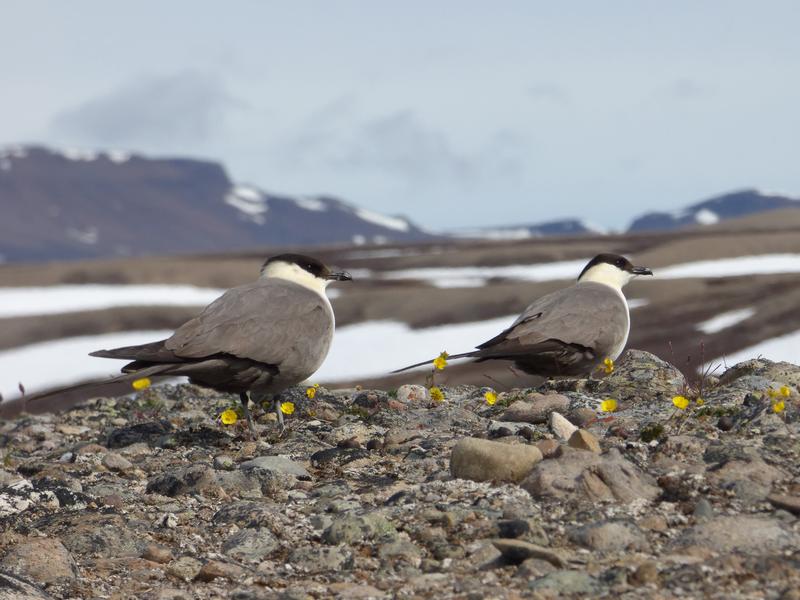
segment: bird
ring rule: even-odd
[[[335,323],[333,310],[325,290],[331,281],[351,281],[349,272],[331,270],[317,259],[300,254],[288,253],[270,257],[264,262],[258,280],[230,289],[210,304],[199,314],[179,327],[170,338],[145,344],[92,352],[89,356],[131,360],[122,369],[122,375],[103,381],[80,384],[26,398],[25,410],[32,412],[31,407],[66,392],[98,392],[143,378],[187,376],[192,383],[222,392],[238,394],[252,438],[258,438],[248,407],[251,395],[272,398],[282,433],[286,430],[278,399],[280,392],[307,379],[320,367],[327,355],[333,338]],[[130,386],[123,386],[124,394],[130,391]]]
[[[515,367],[528,374],[549,377],[590,375],[605,359],[616,360],[625,348],[630,330],[629,307],[621,289],[634,277],[654,274],[648,267],[635,266],[624,256],[602,252],[590,260],[581,272],[575,284],[546,295],[532,302],[512,324],[496,336],[477,346],[474,351],[448,356],[449,359],[474,358],[478,362],[493,360],[513,361]],[[430,359],[392,372],[397,373],[429,364]]]

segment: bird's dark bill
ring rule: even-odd
[[[351,281],[352,277],[349,272],[343,271],[338,272],[331,272],[327,277],[328,280],[343,281]]]

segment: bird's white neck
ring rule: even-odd
[[[261,278],[275,278],[287,280],[313,291],[327,299],[325,291],[329,281],[315,276],[302,268],[295,264],[281,261],[277,261],[268,264],[264,267],[261,273]]]
[[[612,288],[622,295],[622,288],[633,278],[632,274],[607,263],[601,263],[593,266],[584,273],[578,282],[594,282],[603,284]]]

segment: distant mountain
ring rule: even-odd
[[[667,230],[699,225],[711,225],[725,220],[767,211],[785,208],[800,208],[800,199],[773,193],[768,193],[753,189],[747,189],[726,194],[703,201],[676,212],[653,212],[644,214],[633,221],[628,230],[629,232]]]
[[[266,246],[297,246],[344,243],[353,244],[427,240],[436,238],[403,218],[378,214],[328,196],[293,197],[270,194],[254,186],[233,184],[220,163],[185,159],[156,159],[118,152],[57,151],[37,146],[0,148],[0,259],[7,261],[68,259],[230,251]]]
[[[465,229],[450,233],[454,236],[461,238],[486,239],[523,239],[548,236],[571,236],[605,234],[605,230],[577,219],[563,219],[537,224]]]

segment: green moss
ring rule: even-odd
[[[661,438],[664,434],[665,429],[663,425],[659,423],[648,423],[640,430],[640,438],[643,442],[648,443],[654,440]]]

